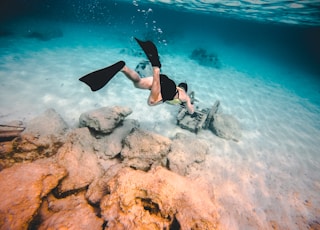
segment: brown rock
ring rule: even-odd
[[[200,229],[207,230],[219,229],[217,209],[209,190],[204,189],[198,186],[196,182],[176,174],[161,167],[158,167],[148,172],[145,172],[128,168],[123,169],[113,178],[108,183],[108,194],[103,197],[100,204],[102,217],[107,221],[107,229]]]
[[[101,202],[102,197],[106,195],[108,191],[108,183],[123,167],[123,165],[121,164],[117,164],[109,168],[101,178],[96,178],[95,181],[92,182],[89,187],[86,194],[86,198],[93,204],[99,204],[100,200]]]
[[[34,227],[39,230],[46,229],[57,229],[80,230],[85,230],[89,229],[94,230],[102,230],[103,220],[97,217],[95,211],[93,207],[89,205],[84,196],[84,192],[74,195],[72,195],[62,199],[55,199],[52,195],[45,199],[42,205],[39,213],[37,218],[42,222]]]
[[[80,128],[74,130],[69,134],[65,143],[59,150],[56,156],[57,163],[63,166],[68,171],[68,175],[59,185],[58,189],[61,194],[68,191],[75,190],[83,188],[87,186],[96,178],[101,177],[103,171],[94,152],[93,147],[92,148],[94,139],[89,132],[88,128]]]
[[[42,114],[29,121],[25,130],[21,135],[10,142],[6,142],[5,148],[0,148],[1,159],[0,164],[4,167],[11,167],[14,163],[25,162],[31,162],[35,160],[48,157],[56,154],[58,149],[62,146],[64,140],[64,136],[68,130],[68,126],[58,113],[57,113],[52,109],[48,109]]]
[[[19,121],[11,121],[11,122],[4,124],[0,124],[0,143],[4,141],[9,141],[19,136],[22,131],[24,131],[25,128],[23,122]]]
[[[8,142],[0,142],[0,171],[5,168],[10,167],[13,163],[14,165],[14,160],[12,159],[13,151],[14,147],[11,141],[6,141]]]
[[[123,148],[121,152],[121,157],[124,159],[122,163],[126,166],[145,171],[147,171],[153,166],[157,166],[159,165],[166,166],[167,160],[167,155],[169,152],[171,144],[171,140],[167,138],[154,133],[153,133],[139,129],[135,129],[123,140]]]
[[[115,128],[111,134],[107,135],[98,135],[93,147],[96,152],[97,156],[102,159],[108,159],[113,158],[121,152],[122,148],[122,142],[125,137],[131,132],[133,128],[135,128],[139,127],[139,123],[137,121],[130,119],[126,120],[124,120],[122,125]]]
[[[4,170],[0,172],[0,223],[1,229],[27,229],[30,222],[35,214],[41,203],[41,199],[49,193],[67,173],[64,168],[63,168],[52,161],[46,160],[39,160],[32,163],[18,164]]]

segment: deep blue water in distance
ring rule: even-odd
[[[264,63],[266,59],[271,60],[279,66],[285,67],[281,77],[272,75],[272,80],[281,84],[285,84],[303,97],[308,97],[303,90],[305,83],[313,87],[313,93],[310,100],[319,104],[320,86],[320,24],[317,24],[317,12],[315,8],[310,15],[315,17],[314,26],[309,23],[291,24],[261,19],[257,20],[231,16],[226,13],[220,14],[214,12],[210,13],[195,9],[185,9],[177,5],[151,3],[147,1],[82,1],[70,0],[64,1],[60,0],[56,1],[48,0],[43,1],[37,0],[29,1],[5,0],[1,3],[0,16],[0,35],[3,37],[17,34],[16,27],[19,21],[32,18],[37,21],[52,22],[47,28],[51,28],[54,23],[75,23],[93,29],[98,25],[106,28],[106,33],[117,33],[122,40],[130,40],[133,36],[153,40],[161,51],[169,53],[191,52],[193,48],[201,47],[207,50],[220,54],[227,48],[229,53],[233,48],[242,54],[235,56],[226,56],[222,61],[228,65],[233,66],[241,71],[247,72],[253,76],[259,69],[257,63],[264,67],[260,69],[263,73],[268,70]],[[255,62],[245,60],[246,54],[253,54],[257,57]],[[295,78],[297,70],[302,72],[299,79]],[[191,44],[186,45],[183,41],[189,40]],[[236,7],[230,6],[230,12]],[[304,14],[301,9],[300,18]],[[80,34],[78,40],[82,39]]]

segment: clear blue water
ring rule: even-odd
[[[243,137],[239,143],[223,140],[204,130],[196,137],[206,141],[211,150],[206,161],[208,179],[217,187],[215,195],[225,209],[221,214],[225,224],[229,221],[238,227],[227,229],[260,229],[252,227],[250,220],[265,229],[269,220],[275,220],[283,229],[294,229],[296,221],[306,228],[308,221],[319,220],[319,185],[320,101],[320,1],[266,1],[262,0],[228,1],[209,0],[179,1],[164,0],[160,1],[68,0],[1,0],[0,7],[0,122],[15,119],[28,120],[48,108],[53,107],[70,123],[75,123],[82,112],[99,107],[113,105],[130,106],[134,111],[130,118],[138,119],[142,127],[171,137],[182,130],[175,126],[175,115],[177,111],[165,105],[156,108],[146,106],[147,93],[135,90],[125,78],[116,77],[101,91],[93,93],[77,79],[89,72],[106,66],[123,58],[129,66],[134,68],[143,56],[133,37],[155,42],[158,48],[164,72],[177,81],[188,81],[190,88],[195,91],[200,107],[211,106],[216,99],[220,100],[224,112],[237,118],[241,124]],[[190,58],[193,51],[200,48],[218,57],[220,66],[213,66],[198,62]],[[306,206],[306,200],[313,205]]]
[[[155,42],[162,56],[163,70],[174,72],[172,77],[203,85],[210,81],[213,85],[207,92],[215,91],[214,85],[219,76],[211,78],[206,77],[199,71],[182,73],[176,73],[174,65],[182,66],[186,63],[171,63],[166,65],[166,55],[184,58],[188,61],[194,49],[202,49],[217,56],[222,68],[233,68],[253,79],[257,78],[284,88],[310,105],[306,108],[317,112],[320,105],[320,30],[319,10],[320,1],[275,1],[271,3],[264,1],[183,1],[120,1],[45,1],[12,1],[6,0],[1,2],[0,13],[0,67],[4,89],[8,89],[6,76],[12,84],[17,76],[24,77],[28,85],[28,77],[39,76],[41,72],[31,73],[37,65],[34,61],[30,64],[26,60],[39,51],[48,57],[45,52],[53,52],[81,47],[87,52],[97,48],[102,55],[112,49],[125,50],[127,55],[129,50],[138,50],[133,37]],[[54,65],[51,58],[47,63],[38,64],[53,76],[55,71],[61,75],[59,70],[70,73],[69,85],[75,83],[78,77],[96,68],[105,66],[122,58],[120,55],[109,60],[98,66],[86,63],[94,60],[93,53],[79,60],[73,49],[65,63],[69,63],[64,69]],[[207,70],[217,71],[216,66],[208,66]],[[135,66],[137,62],[132,61],[131,67]],[[2,117],[9,112],[4,111]],[[320,123],[317,118],[315,125]],[[14,92],[16,97],[20,92]],[[60,61],[65,58],[61,56]]]
[[[6,0],[1,2],[0,17],[1,56],[12,51],[12,46],[16,46],[13,40],[20,37],[28,38],[32,32],[49,33],[49,38],[38,38],[39,45],[32,45],[34,50],[50,44],[40,40],[55,40],[55,35],[62,36],[72,33],[74,37],[70,39],[56,42],[54,46],[95,45],[106,45],[108,37],[113,38],[118,35],[117,40],[125,47],[133,47],[132,37],[136,36],[142,39],[150,39],[157,43],[162,52],[190,55],[193,49],[200,47],[218,54],[225,65],[232,66],[241,71],[245,71],[252,75],[268,72],[268,68],[274,68],[268,62],[281,67],[276,75],[269,76],[265,74],[265,78],[283,85],[300,95],[315,103],[319,104],[320,86],[320,24],[319,13],[320,1],[276,1],[272,3],[265,1],[186,1],[182,2],[178,1],[73,1],[10,1]],[[84,31],[77,31],[74,24],[82,26]],[[96,31],[96,39],[92,36]]]

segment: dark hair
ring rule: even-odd
[[[186,93],[188,91],[188,87],[187,83],[183,82],[179,84],[178,87],[183,88],[185,91]]]

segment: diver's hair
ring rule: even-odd
[[[188,87],[187,83],[183,82],[181,83],[179,83],[178,87],[183,88],[185,91],[186,93],[188,91]]]

